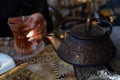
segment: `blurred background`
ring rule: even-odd
[[[62,21],[66,19],[80,17],[80,18],[87,17],[92,17],[106,19],[111,22],[114,26],[118,26],[120,25],[119,20],[120,22],[119,16],[120,18],[119,14],[120,16],[120,5],[119,7],[120,0],[47,0],[49,5],[50,14],[52,15],[52,19],[55,26],[58,26]]]

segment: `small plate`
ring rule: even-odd
[[[1,53],[0,51],[0,75],[10,70],[16,66],[14,60],[9,56],[5,53]]]

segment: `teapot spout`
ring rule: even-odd
[[[50,41],[54,47],[56,51],[58,49],[61,44],[61,41],[53,35],[48,35],[47,37]]]

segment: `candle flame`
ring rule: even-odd
[[[32,31],[28,33],[26,37],[30,37],[33,36],[34,32],[33,34],[33,31]]]

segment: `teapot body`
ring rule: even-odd
[[[116,53],[116,48],[111,39],[110,40],[110,35],[112,31],[112,25],[110,23],[100,19],[90,19],[92,20],[82,19],[77,19],[73,20],[69,20],[62,24],[62,28],[64,29],[70,26],[66,26],[63,24],[73,21],[80,23],[80,25],[74,26],[72,27],[70,31],[67,35],[65,39],[62,43],[57,50],[57,54],[61,57],[60,58],[69,63],[75,65],[87,66],[100,65],[109,63],[115,55]],[[107,26],[107,28],[104,28],[100,25],[105,25],[105,27]],[[87,22],[85,21],[87,20]]]
[[[107,37],[104,36],[98,39],[79,39],[71,35],[68,35],[65,41],[60,46],[57,51],[58,55],[65,61],[71,64],[76,65],[85,66],[89,66],[100,65],[109,63],[115,55],[116,51],[116,49],[112,41],[111,40],[110,38],[109,40],[109,36]]]

